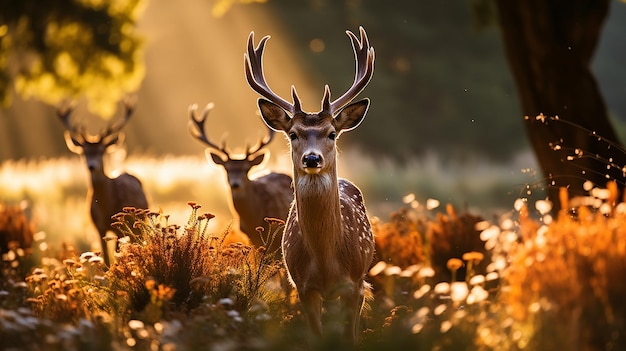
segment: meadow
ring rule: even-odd
[[[79,158],[4,162],[0,168],[0,232],[10,239],[2,249],[2,278],[0,282],[0,346],[7,350],[307,350],[305,329],[296,295],[286,282],[284,268],[276,253],[248,246],[235,231],[228,205],[224,174],[201,157],[162,157],[138,156],[123,160],[126,169],[141,178],[150,196],[150,210],[127,209],[116,218],[127,236],[120,240],[115,264],[105,267],[98,253],[98,238],[86,211],[87,171]],[[533,172],[520,166],[524,161],[501,167],[473,163],[452,169],[433,158],[400,167],[346,151],[339,160],[350,160],[350,167],[339,167],[364,190],[376,238],[376,256],[367,278],[373,291],[363,314],[360,350],[620,350],[626,348],[626,283],[622,280],[626,273],[626,203],[611,182],[605,189],[588,185],[589,196],[581,201],[561,196],[563,211],[551,214],[551,204],[542,199]],[[322,350],[337,349],[340,341],[331,336],[307,347]],[[272,219],[267,240],[275,240],[284,223]],[[288,161],[277,157],[271,168],[288,171]]]

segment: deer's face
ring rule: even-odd
[[[104,172],[103,161],[103,156],[108,148],[118,143],[120,139],[118,135],[111,137],[101,138],[97,136],[75,135],[70,132],[66,132],[65,136],[67,145],[70,150],[71,151],[78,154],[82,154],[85,158],[88,168],[91,173],[100,172]]]
[[[354,129],[362,122],[369,107],[369,100],[365,99],[351,104],[342,109],[335,117],[323,111],[315,114],[300,112],[291,117],[282,108],[267,100],[259,99],[259,107],[263,119],[270,128],[283,131],[289,137],[294,171],[300,174],[323,174],[336,165],[336,139],[342,132]]]
[[[292,120],[291,127],[284,132],[288,135],[290,141],[292,160],[294,167],[296,171],[308,174],[314,174],[325,173],[334,164],[336,149],[336,144],[335,142],[338,132],[332,122],[332,116],[319,114],[317,115],[303,114],[295,116]]]
[[[106,151],[106,146],[101,143],[94,143],[86,142],[83,146],[83,154],[85,157],[89,171],[92,172],[99,171],[103,170],[103,156]]]
[[[231,191],[236,192],[244,189],[249,180],[248,174],[251,168],[262,163],[262,162],[266,154],[263,153],[251,159],[247,158],[243,159],[233,159],[230,155],[226,154],[226,161],[217,153],[209,152],[214,163],[218,165],[223,166],[227,173],[228,180]]]

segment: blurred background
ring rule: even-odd
[[[489,216],[509,209],[517,196],[542,196],[541,176],[525,135],[516,91],[505,57],[497,25],[484,25],[475,1],[376,1],[196,0],[182,2],[129,0],[119,2],[116,14],[125,46],[122,63],[113,63],[108,80],[74,78],[75,65],[89,72],[90,64],[68,63],[56,56],[52,65],[65,75],[63,81],[51,82],[41,69],[8,86],[4,84],[4,106],[0,111],[0,202],[29,201],[41,228],[62,228],[92,237],[84,196],[90,179],[81,158],[68,152],[63,137],[63,129],[56,116],[56,107],[73,99],[78,104],[72,118],[94,132],[122,115],[119,100],[128,95],[136,102],[136,112],[125,128],[126,148],[112,153],[107,161],[109,172],[125,170],[139,177],[146,187],[153,207],[184,221],[186,201],[198,201],[206,210],[217,214],[216,231],[233,219],[228,210],[228,193],[225,172],[204,159],[204,146],[188,135],[188,105],[216,103],[207,123],[210,137],[224,141],[237,153],[267,133],[256,111],[257,94],[249,88],[244,77],[243,56],[249,31],[255,31],[255,42],[270,34],[264,57],[266,78],[274,91],[288,99],[291,84],[296,85],[306,111],[318,111],[325,83],[337,97],[353,83],[354,57],[345,30],[357,31],[363,25],[376,52],[375,74],[362,96],[373,100],[367,117],[359,129],[341,136],[340,175],[351,179],[363,189],[371,213],[384,218],[401,204],[404,196],[411,193],[420,203],[432,198]],[[626,47],[624,43],[626,4],[613,1],[592,66],[619,135],[626,134]],[[280,136],[270,146],[273,155],[266,168],[290,173],[287,142]],[[30,18],[37,29],[45,24],[35,22],[48,11],[58,11],[60,5],[36,5]],[[28,55],[5,59],[0,67],[19,67],[35,59]],[[56,29],[60,37],[80,37],[81,31]],[[90,49],[77,40],[75,50],[83,54]],[[0,38],[6,38],[7,27],[0,24]],[[12,1],[2,6],[9,18]],[[19,47],[19,35],[11,45]],[[97,7],[100,2],[82,1]],[[12,47],[3,41],[3,50]],[[78,208],[85,216],[75,215]]]

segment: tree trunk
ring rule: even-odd
[[[520,96],[525,128],[548,185],[548,197],[554,204],[555,210],[560,208],[558,193],[559,187],[567,187],[571,196],[586,194],[582,186],[586,179],[603,188],[609,179],[615,179],[621,184],[624,177],[622,169],[626,163],[626,154],[606,141],[618,143],[618,138],[609,120],[606,107],[590,68],[591,59],[596,48],[601,30],[609,8],[609,0],[529,0],[523,1],[497,0],[497,10],[506,53]],[[546,116],[556,116],[577,125],[535,118],[542,113]],[[601,136],[607,140],[600,140],[597,136]],[[562,146],[559,151],[557,144]]]

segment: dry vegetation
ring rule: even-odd
[[[363,320],[362,350],[402,349],[407,350],[618,350],[626,348],[626,303],[622,300],[626,293],[626,205],[610,182],[607,189],[591,188],[587,199],[574,201],[563,195],[561,201],[569,210],[551,216],[548,201],[529,202],[519,199],[512,211],[494,222],[466,213],[459,214],[451,205],[439,212],[435,201],[418,204],[414,196],[407,196],[404,206],[385,219],[373,219],[377,242],[377,257],[367,278],[375,287]],[[202,212],[199,204],[188,203],[189,218],[184,225],[172,224],[168,215],[129,208],[116,217],[127,236],[120,240],[115,263],[108,269],[97,252],[80,252],[68,242],[55,249],[43,232],[36,232],[21,207],[0,207],[2,242],[2,279],[0,283],[0,338],[3,349],[23,350],[76,349],[198,350],[203,349],[236,350],[302,350],[305,330],[297,301],[285,280],[284,269],[276,253],[224,240],[229,230],[215,234],[209,229],[213,214]],[[269,240],[274,240],[284,223],[272,219]],[[330,349],[335,340],[326,340],[312,349]]]

